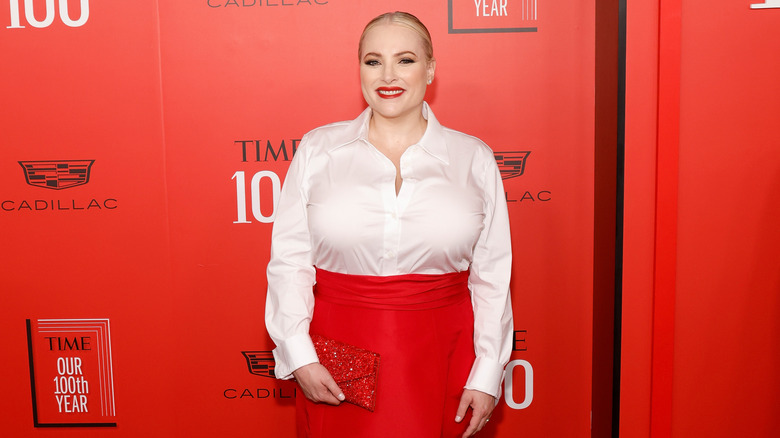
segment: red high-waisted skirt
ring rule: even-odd
[[[468,425],[470,414],[458,424],[454,420],[462,392],[475,357],[473,343],[473,313],[468,286],[468,272],[433,275],[414,274],[384,277],[347,275],[317,269],[314,313],[310,329],[310,334],[317,334],[380,353],[375,411],[371,412],[348,403],[337,406],[311,402],[299,393],[297,400],[298,437],[322,438],[339,437],[371,438],[394,437],[460,437]]]

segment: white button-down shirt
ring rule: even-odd
[[[439,274],[470,270],[469,285],[475,317],[475,360],[465,387],[498,396],[504,368],[509,359],[513,329],[509,285],[511,266],[511,240],[505,197],[499,171],[491,150],[480,139],[440,126],[426,102],[422,108],[428,127],[419,142],[409,147],[400,158],[400,171],[403,182],[398,195],[395,190],[396,169],[392,161],[370,144],[368,140],[369,107],[354,121],[336,123],[317,128],[304,136],[292,161],[280,196],[273,232],[271,258],[267,269],[268,289],[266,309],[266,327],[277,347],[274,351],[276,376],[287,380],[295,369],[318,360],[308,332],[314,305],[315,266],[328,271],[357,275]]]

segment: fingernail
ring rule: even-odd
[[[339,400],[343,401],[345,398],[344,394],[342,393],[341,393],[337,396]]]
[[[456,422],[460,422],[462,419],[462,417],[460,416],[456,416],[455,419]]]

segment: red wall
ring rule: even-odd
[[[633,3],[627,10],[625,133],[624,223],[623,307],[621,351],[620,412],[620,437],[650,437],[652,311],[654,280],[655,181],[657,136],[658,51],[658,4],[654,2]]]
[[[683,3],[682,13],[681,68],[678,236],[678,261],[672,431],[674,436],[690,436],[694,433],[710,436],[780,436],[780,419],[776,416],[780,400],[780,379],[776,370],[780,359],[780,157],[778,126],[780,111],[780,39],[777,31],[780,24],[780,9],[751,10],[745,5],[697,1]]]
[[[34,0],[31,15],[24,1],[10,0],[0,7],[0,48],[5,60],[0,85],[4,103],[0,120],[1,225],[3,232],[0,327],[7,341],[0,358],[8,382],[0,406],[6,420],[2,431],[11,436],[214,436],[258,434],[284,436],[292,435],[294,384],[250,373],[243,352],[265,352],[274,348],[263,328],[266,265],[272,223],[254,217],[251,182],[258,175],[259,217],[273,215],[274,180],[283,180],[296,140],[319,124],[353,118],[365,107],[358,85],[357,42],[363,24],[385,10],[410,10],[430,26],[437,58],[437,76],[427,98],[442,124],[481,137],[498,152],[530,152],[523,175],[505,179],[515,251],[512,288],[518,342],[512,357],[512,377],[485,436],[514,436],[519,428],[528,436],[586,436],[590,433],[593,281],[594,7],[581,0],[561,9],[548,1],[508,0],[508,17],[477,17],[473,1],[421,2],[250,0],[151,1],[55,0],[47,16],[46,1]],[[50,391],[53,366],[41,353],[28,357],[26,320],[31,320],[32,352],[48,348],[39,319],[109,319],[116,414],[106,419],[117,427],[33,427],[33,383],[37,383],[36,403],[55,403]],[[56,191],[27,183],[19,160],[94,160],[88,182]],[[85,17],[81,4],[89,4],[89,17],[80,25],[66,25],[63,16]],[[57,417],[64,422],[85,422],[88,418],[72,411]],[[71,357],[93,353],[69,350],[56,353]],[[279,157],[265,156],[268,143]],[[84,208],[94,199],[104,207]],[[532,388],[524,382],[533,369]],[[509,27],[536,31],[506,32]]]
[[[780,235],[777,228],[779,155],[776,123],[780,108],[780,88],[778,84],[780,40],[775,37],[780,10],[750,10],[748,3],[690,1],[628,7],[625,273],[621,402],[621,437],[685,437],[778,436],[780,424],[775,414],[780,392],[776,366],[780,358],[778,321],[780,317],[780,280],[777,251]]]

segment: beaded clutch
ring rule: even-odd
[[[345,401],[366,409],[373,412],[375,407],[377,377],[377,373],[380,361],[380,354],[318,335],[311,335],[312,340],[320,362],[330,373],[345,395]]]

